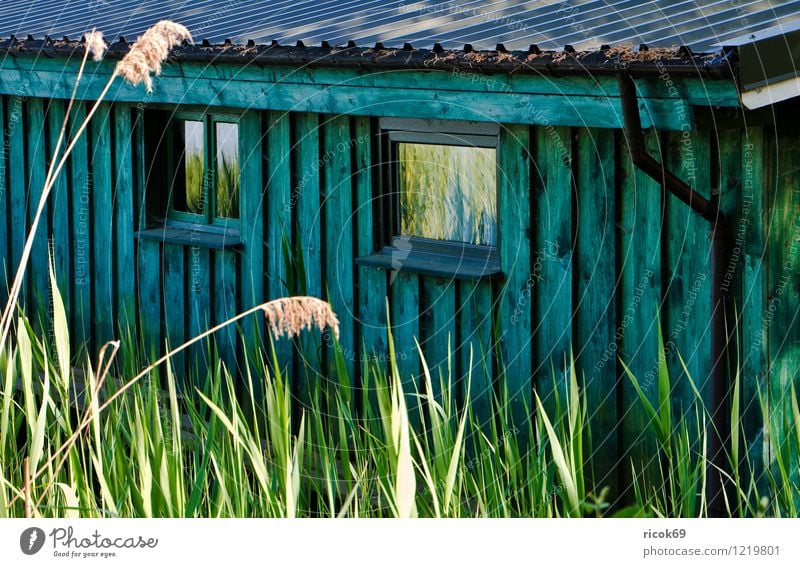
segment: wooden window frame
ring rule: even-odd
[[[242,188],[240,182],[239,209],[237,218],[222,217],[217,214],[217,207],[216,184],[217,179],[216,162],[216,123],[227,123],[236,124],[239,129],[240,116],[236,114],[181,110],[173,113],[170,117],[166,129],[166,182],[169,187],[165,221],[168,225],[177,223],[181,225],[192,224],[219,227],[235,228],[240,226],[241,220],[241,196]],[[177,163],[174,154],[174,139],[176,123],[182,120],[188,120],[202,122],[204,126],[204,178],[209,180],[203,189],[205,193],[205,205],[203,214],[175,210],[173,201],[175,194],[174,182],[177,171]]]
[[[497,245],[480,245],[463,242],[439,240],[401,233],[399,174],[397,147],[398,142],[433,144],[498,149],[499,125],[490,123],[436,120],[381,118],[379,122],[378,147],[381,164],[381,173],[375,195],[377,203],[375,229],[376,253],[358,258],[356,263],[395,271],[401,269],[432,276],[475,279],[502,275]]]

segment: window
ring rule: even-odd
[[[177,113],[171,119],[167,133],[168,152],[166,165],[169,189],[168,218],[198,223],[215,224],[228,224],[239,219],[240,172],[239,163],[238,124],[233,116]]]
[[[144,138],[143,151],[145,192],[139,219],[142,228],[136,233],[137,238],[214,249],[240,249],[243,245],[240,232],[240,204],[241,184],[239,143],[239,117],[235,114],[210,113],[181,110],[153,108],[143,112],[143,121],[137,124]]]
[[[480,245],[496,245],[496,165],[494,148],[399,142],[396,147],[398,175],[400,234],[439,240],[463,242]]]
[[[379,252],[359,259],[359,263],[387,268],[394,271],[404,269],[426,274],[467,278],[477,278],[499,274],[497,202],[497,141],[500,127],[494,124],[433,120],[406,120],[386,118],[380,120],[381,153],[384,170],[379,196],[378,224]]]

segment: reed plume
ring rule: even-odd
[[[94,61],[99,62],[103,57],[107,49],[107,45],[104,40],[103,33],[95,30],[93,30],[85,35],[85,45],[87,53],[91,54]]]
[[[339,338],[339,322],[329,303],[314,297],[302,296],[275,299],[262,305],[269,328],[275,338],[286,336],[290,338],[298,335],[304,330],[309,330],[315,327],[322,332],[327,327],[332,329],[337,339]]]
[[[114,73],[123,77],[126,81],[135,86],[143,82],[148,93],[152,91],[152,79],[151,74],[160,75],[162,63],[166,60],[171,49],[185,40],[192,40],[191,34],[185,26],[166,20],[162,20],[147,30],[134,44],[129,51],[117,65]]]

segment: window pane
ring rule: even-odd
[[[496,245],[496,152],[494,148],[482,148],[406,143],[399,143],[397,149],[400,192],[400,217],[402,234],[441,240],[457,241],[485,245]]]
[[[204,158],[205,151],[204,144],[204,123],[200,121],[184,120],[178,120],[174,132],[173,156],[177,167],[175,182],[173,186],[173,208],[178,211],[200,214],[204,214],[206,198],[204,184],[206,177]]]
[[[239,198],[240,176],[238,140],[238,125],[233,123],[216,122],[216,191],[217,217],[234,218],[239,218]]]

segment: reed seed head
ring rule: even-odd
[[[166,20],[162,20],[147,30],[133,45],[123,59],[117,64],[115,72],[131,84],[135,86],[141,83],[145,84],[147,92],[152,92],[152,79],[151,74],[160,75],[162,63],[166,60],[171,49],[185,40],[192,40],[191,34],[185,26]]]
[[[102,32],[93,30],[84,36],[86,49],[90,55],[91,54],[94,61],[98,62],[101,60],[107,49],[107,45],[104,40]]]
[[[339,338],[339,322],[329,303],[314,297],[302,296],[293,296],[270,301],[262,305],[269,328],[275,338],[286,336],[290,338],[299,335],[302,330],[310,330],[315,327],[321,331],[328,327],[332,329],[337,339]]]

